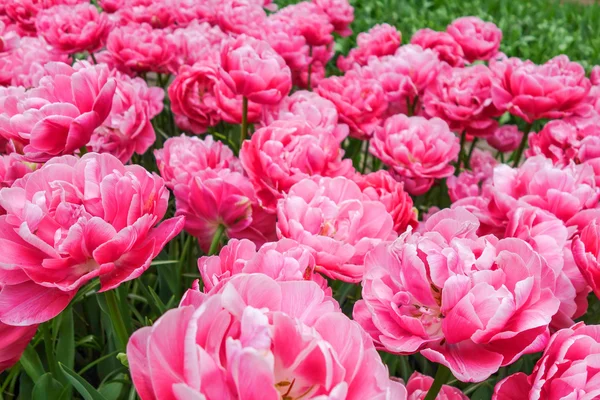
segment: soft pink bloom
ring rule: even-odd
[[[306,122],[314,129],[330,133],[341,143],[348,134],[348,125],[338,123],[338,112],[334,104],[329,100],[322,97],[314,92],[300,90],[295,92],[290,96],[283,99],[281,103],[276,106],[267,107],[263,107],[262,125],[267,126],[278,120],[302,120]]]
[[[308,281],[278,282],[263,274],[244,274],[238,275],[218,286],[208,294],[194,293],[178,308],[167,312],[151,327],[142,328],[133,334],[126,349],[135,388],[143,400],[184,398],[197,399],[211,398],[276,400],[287,397],[294,398],[364,400],[406,399],[406,389],[400,383],[390,380],[388,373],[371,341],[358,325],[339,311],[337,303],[323,292],[316,283]]]
[[[537,352],[545,347],[549,334],[548,325],[560,306],[555,294],[556,279],[548,265],[526,242],[514,238],[499,240],[493,236],[478,238],[475,233],[480,221],[462,208],[442,210],[428,219],[422,233],[406,233],[393,243],[381,245],[366,255],[362,297],[354,306],[354,317],[374,339],[376,346],[391,353],[408,354],[419,352],[429,360],[449,367],[456,378],[464,382],[477,382],[485,380],[502,366],[511,364],[522,355]]]
[[[216,17],[216,23],[224,32],[232,34],[246,34],[255,37],[260,37],[263,31],[263,27],[267,20],[267,16],[261,4],[250,0],[222,0],[217,3],[218,5],[215,13]]]
[[[554,400],[575,398],[584,399],[594,399],[600,397],[600,386],[597,381],[598,367],[596,360],[600,351],[600,326],[596,325],[586,326],[582,322],[572,327],[560,330],[552,336],[542,356],[537,362],[531,376],[521,372],[512,375],[497,383],[492,398],[496,400]]]
[[[502,38],[502,31],[493,23],[484,21],[476,17],[462,17],[455,20],[447,27],[447,31],[456,41],[461,46],[467,61],[472,62],[479,60],[488,60],[495,56],[499,49]]]
[[[196,173],[188,184],[180,183],[175,185],[174,192],[176,203],[176,215],[185,217],[185,230],[198,239],[199,244],[204,252],[208,252],[214,236],[218,229],[219,225],[223,225],[225,235],[230,238],[248,238],[256,241],[259,246],[267,241],[275,239],[275,216],[267,213],[258,205],[253,187],[249,179],[240,173],[225,169],[216,170],[207,169]],[[261,223],[265,223],[265,219],[270,220],[270,229],[265,229],[260,233],[252,225],[255,218]],[[250,236],[245,235],[247,230]],[[260,237],[256,238],[257,232]]]
[[[592,220],[581,232],[579,236],[575,237],[572,244],[572,249],[574,261],[589,285],[597,296],[600,297],[600,265],[599,261],[600,253],[600,228],[597,220]]]
[[[198,268],[202,277],[205,292],[210,291],[222,281],[227,279],[234,275],[244,273],[262,273],[278,281],[315,280],[327,293],[327,282],[321,275],[314,273],[315,265],[315,260],[309,248],[302,246],[290,239],[283,239],[277,242],[266,243],[257,250],[255,244],[248,240],[231,239],[220,251],[219,255],[202,257],[198,261]]]
[[[195,21],[183,28],[175,29],[173,33],[176,41],[181,49],[178,55],[182,59],[177,62],[183,65],[193,65],[199,62],[209,64],[220,63],[220,57],[221,43],[228,38],[227,34],[222,31],[218,26],[211,26],[208,22],[200,23]]]
[[[294,185],[283,199],[279,201],[277,209],[277,230],[279,238],[290,238],[313,249],[317,266],[316,270],[332,278],[350,282],[359,282],[362,278],[364,270],[364,257],[367,252],[381,242],[395,239],[394,222],[383,203],[371,200],[367,195],[363,194],[357,184],[345,177],[329,178],[314,177],[305,179]]]
[[[351,50],[347,57],[340,56],[337,61],[337,65],[340,70],[345,71],[351,70],[356,63],[360,66],[366,65],[371,57],[380,57],[394,54],[401,44],[401,33],[394,27],[388,24],[376,25],[366,32],[359,33],[357,39],[357,47]]]
[[[350,136],[361,139],[366,139],[371,137],[376,126],[378,126],[385,111],[388,105],[383,88],[376,80],[363,78],[354,73],[348,73],[342,77],[332,76],[322,80],[319,84],[317,91],[320,95],[334,103],[338,111],[341,121],[349,125],[350,129]]]
[[[458,133],[464,132],[473,136],[487,136],[496,128],[497,122],[494,118],[502,114],[495,107],[492,101],[491,92],[495,79],[493,74],[485,65],[476,65],[471,67],[461,68],[444,68],[437,76],[436,80],[426,89],[422,100],[425,113],[431,117],[438,117],[447,122],[452,130]]]
[[[8,53],[19,47],[20,43],[20,37],[18,33],[15,28],[15,26],[4,22],[0,19],[0,56],[6,56],[6,53]]]
[[[379,201],[384,204],[388,213],[392,216],[394,223],[394,230],[398,233],[402,233],[407,230],[408,226],[415,228],[418,224],[417,214],[416,210],[413,206],[413,202],[410,196],[404,190],[404,185],[393,178],[388,171],[380,170],[365,175],[357,174],[353,179],[358,185],[362,191],[370,200]]]
[[[23,352],[37,331],[37,325],[20,327],[7,325],[0,322],[0,373],[16,364],[20,358]]]
[[[130,160],[134,152],[141,155],[145,153],[156,140],[156,135],[151,120],[162,111],[163,107],[164,90],[159,87],[149,87],[142,78],[131,78],[126,75],[117,72],[115,77],[117,84],[115,94],[113,98],[112,108],[108,117],[100,127],[95,130],[90,140],[89,146],[93,152],[103,153],[107,152],[115,156],[124,163]]]
[[[336,33],[340,34],[340,36],[345,37],[351,35],[352,31],[349,26],[354,21],[354,8],[350,5],[348,0],[312,0],[312,3],[319,7],[329,18],[330,21],[333,26]]]
[[[381,128],[377,129],[371,141],[370,151],[397,174],[409,178],[420,178],[428,180],[432,185],[434,179],[444,178],[453,174],[454,168],[451,164],[457,157],[459,150],[458,140],[444,121],[438,118],[426,119],[422,117],[410,117],[400,114],[387,119]]]
[[[172,189],[178,183],[187,184],[192,181],[194,176],[200,172],[208,169],[218,171],[223,169],[227,169],[237,172],[242,172],[242,168],[240,162],[234,155],[231,149],[221,142],[214,140],[212,136],[208,135],[203,139],[183,135],[170,138],[164,143],[164,148],[154,151],[154,153],[159,171],[167,186]]]
[[[228,85],[223,81],[219,80],[214,89],[220,116],[224,121],[233,124],[241,124],[242,120],[243,100],[243,96],[230,89]],[[248,110],[247,119],[248,123],[256,123],[260,121],[262,105],[248,100]]]
[[[109,71],[106,65],[90,65],[84,62],[78,62],[74,67],[61,63],[50,63],[45,66],[45,74],[33,88],[22,94],[11,97],[0,116],[0,135],[23,146],[23,152],[28,161],[43,162],[55,156],[71,154],[88,143],[94,130],[101,125],[110,113],[116,82],[109,75]]]
[[[445,62],[454,67],[462,67],[465,63],[463,49],[449,33],[445,32],[439,32],[426,28],[419,30],[413,34],[410,43],[416,45],[420,46],[424,49],[432,49],[438,56],[440,60]]]
[[[277,104],[288,94],[291,88],[291,71],[284,61],[271,47],[268,43],[241,34],[239,37],[224,44],[221,53],[221,61],[220,76],[224,83],[236,94],[246,97],[250,101],[261,104]]]
[[[309,55],[311,51],[308,46],[304,46],[304,53],[306,62],[297,69],[292,70],[293,76],[292,75],[293,84],[299,88],[304,89],[308,89],[308,68],[310,64],[311,74],[311,89],[315,90],[326,76],[326,65],[333,57],[335,53],[335,47],[331,44],[326,46],[312,47],[312,58]]]
[[[457,176],[452,175],[448,177],[446,183],[448,188],[448,192],[451,202],[455,202],[460,199],[481,195],[481,186],[482,180],[478,175],[471,171],[466,170],[462,172]]]
[[[351,159],[342,160],[343,153],[340,144],[344,137],[335,137],[331,133],[315,129],[303,120],[289,120],[287,121],[276,121],[269,125],[256,131],[251,138],[243,143],[240,153],[240,159],[244,168],[256,190],[256,194],[262,206],[274,212],[279,199],[296,183],[313,175],[328,176],[344,176],[348,177],[354,174]]]
[[[0,190],[0,204],[8,214],[0,218],[0,228],[2,241],[10,251],[0,254],[0,287],[0,321],[13,325],[25,326],[50,320],[64,310],[81,286],[99,276],[102,291],[114,289],[124,282],[137,278],[146,270],[168,241],[180,232],[184,222],[182,218],[172,218],[157,226],[167,210],[169,193],[161,178],[148,172],[138,165],[125,166],[116,158],[108,154],[88,153],[80,159],[73,156],[55,157],[38,170],[27,175],[11,187]]]
[[[82,3],[87,3],[87,0],[46,0],[42,1],[38,0],[4,0],[5,11],[9,18],[17,23],[18,27],[22,31],[24,35],[36,35],[36,19],[39,12],[57,5],[68,5],[73,6]]]
[[[306,2],[299,3],[290,5],[278,11],[275,18],[281,18],[296,28],[305,39],[307,44],[314,47],[328,45],[333,42],[333,38],[332,33],[335,28],[330,21],[330,16],[321,8],[314,3]]]
[[[103,12],[110,13],[114,13],[116,12],[124,6],[125,2],[125,0],[98,0],[99,7],[100,6],[103,10]]]
[[[133,71],[138,73],[142,72],[172,73],[176,72],[179,66],[179,57],[180,46],[179,42],[173,34],[161,29],[153,29],[148,23],[139,25],[129,25],[117,27],[111,30],[107,40],[107,50],[121,70],[125,72]]]
[[[481,175],[485,179],[491,179],[493,176],[494,169],[499,163],[491,152],[475,148],[471,155],[470,166],[472,171],[476,173]]]
[[[416,96],[421,96],[426,87],[434,80],[444,64],[441,64],[436,52],[430,49],[424,49],[419,46],[410,44],[410,45],[401,46],[395,53],[395,58],[401,60],[407,75],[410,79],[412,90],[408,97],[413,103]]]
[[[18,179],[22,177],[36,169],[36,164],[25,162],[15,152],[8,155],[0,155],[0,188],[9,187]]]
[[[600,85],[600,65],[597,65],[593,67],[590,75],[590,80],[593,86],[594,85]]]
[[[309,52],[307,43],[299,28],[292,23],[286,18],[281,18],[276,14],[272,14],[263,25],[263,38],[285,61],[290,68],[293,74],[298,73],[307,67],[310,62]],[[313,49],[313,57],[315,54],[315,49]]]
[[[91,52],[95,52],[104,46],[110,27],[107,14],[98,12],[97,8],[90,4],[82,4],[75,6],[63,5],[50,8],[38,14],[36,21],[36,27],[39,34],[45,38],[48,43],[58,50],[70,54],[86,51]]]
[[[501,152],[510,152],[516,150],[522,139],[523,134],[516,125],[503,125],[496,128],[491,135],[487,136],[486,139],[489,145]],[[531,141],[531,134],[529,137]]]
[[[585,75],[585,70],[580,64],[570,61],[567,56],[563,55],[554,58],[542,65],[536,65],[530,61],[524,61],[514,58],[492,63],[491,68],[498,77],[492,89],[492,96],[494,104],[499,110],[507,110],[512,114],[522,118],[529,123],[541,119],[554,119],[566,117],[574,114],[583,115],[592,107],[584,101],[590,91],[591,83]]]
[[[214,87],[218,77],[218,66],[206,63],[198,63],[191,66],[183,65],[168,89],[168,93],[176,123],[182,129],[197,134],[205,133],[208,127],[216,125],[220,120],[220,116],[214,91]]]
[[[426,396],[428,391],[433,383],[434,378],[418,373],[420,372],[413,372],[406,385],[406,389],[408,393],[407,400],[423,400]],[[447,385],[443,385],[439,394],[437,395],[436,400],[468,400],[468,397],[461,392],[460,389]]]
[[[144,23],[150,24],[154,28],[167,28],[175,25],[184,26],[194,19],[199,17],[197,8],[203,3],[207,3],[207,1],[195,2],[188,0],[171,0],[167,1],[143,0],[121,0],[119,5],[114,3],[110,4],[110,12],[114,12],[118,8],[119,25],[138,25]]]

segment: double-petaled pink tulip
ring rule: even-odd
[[[356,323],[338,311],[338,304],[312,281],[278,282],[263,274],[241,274],[223,282],[207,294],[188,295],[180,307],[169,311],[152,326],[143,328],[134,333],[128,344],[127,353],[134,384],[142,400],[173,398],[225,398],[277,400],[283,398],[402,400],[406,398],[406,389],[399,383],[390,380],[386,369],[370,340]]]
[[[371,153],[380,159],[394,171],[398,176],[413,179],[422,179],[427,182],[419,189],[419,193],[411,192],[408,187],[409,193],[417,195],[425,192],[433,183],[435,179],[444,178],[453,174],[454,168],[451,164],[457,157],[459,150],[458,138],[449,130],[447,123],[438,118],[426,119],[422,117],[409,117],[399,114],[387,119],[381,128],[377,129],[371,141]]]
[[[448,188],[448,193],[452,202],[456,202],[460,199],[481,195],[488,192],[492,184],[493,170],[498,163],[491,153],[477,149],[475,149],[471,155],[470,165],[471,169],[462,171],[458,176],[449,176],[446,181]]]
[[[382,202],[372,200],[362,192],[359,186],[351,180],[343,177],[331,178],[314,177],[303,180],[292,186],[286,196],[279,201],[277,209],[277,233],[280,238],[290,238],[301,244],[311,248],[314,253],[317,266],[315,270],[332,278],[350,282],[359,282],[363,275],[365,254],[381,242],[395,239],[397,235],[394,229],[394,221]]]
[[[95,52],[104,46],[110,27],[107,14],[98,12],[97,8],[90,4],[81,4],[76,6],[70,6],[64,5],[51,8],[42,12],[37,16],[36,23],[37,32],[46,39],[48,43],[58,50],[70,54],[86,51],[89,52]]]
[[[457,379],[466,382],[477,382],[485,380],[502,366],[511,364],[522,355],[536,352],[545,348],[549,335],[548,325],[561,304],[555,295],[556,281],[553,271],[537,253],[524,241],[514,238],[499,240],[493,236],[478,238],[475,233],[479,224],[476,217],[461,208],[441,211],[427,219],[422,233],[407,233],[391,244],[382,244],[366,255],[362,297],[354,308],[354,317],[374,339],[377,347],[396,354],[410,354],[419,352],[431,361],[446,365]]]
[[[467,61],[472,62],[479,60],[489,60],[498,53],[502,36],[502,31],[493,23],[484,21],[479,18],[471,16],[472,17],[462,17],[455,20],[447,27],[447,31],[456,41],[461,47]]]
[[[13,153],[6,155],[0,155],[0,188],[9,187],[18,179],[35,169],[35,164],[25,162],[19,157],[17,153]]]
[[[524,61],[514,58],[492,63],[491,68],[498,77],[492,89],[492,96],[495,106],[500,110],[506,110],[530,123],[540,119],[555,119],[577,114],[583,115],[592,108],[585,100],[591,88],[591,83],[585,74],[585,70],[580,64],[570,61],[566,54],[554,58],[542,65],[536,65],[530,61]]]
[[[300,3],[290,5],[282,9],[275,14],[275,18],[282,19],[296,28],[305,39],[307,44],[312,47],[323,46],[329,46],[333,41],[332,33],[335,27],[331,24],[329,15],[325,13],[325,11],[315,4],[308,2],[298,2]]]
[[[413,34],[410,43],[416,45],[420,46],[424,49],[430,49],[437,53],[440,60],[446,62],[452,67],[460,67],[464,66],[465,62],[463,49],[454,38],[453,36],[446,32],[439,32],[426,28],[419,30]]]
[[[216,22],[221,29],[225,32],[233,35],[244,34],[254,37],[260,37],[262,33],[262,29],[267,20],[267,16],[261,4],[248,0],[222,0],[215,3],[217,7],[215,11],[216,18]]]
[[[0,322],[22,326],[48,321],[60,313],[69,303],[79,288],[99,276],[103,291],[114,289],[124,282],[137,278],[146,270],[168,241],[181,231],[184,222],[182,218],[172,218],[157,226],[167,210],[169,193],[161,178],[136,165],[125,166],[116,158],[107,154],[88,153],[80,159],[73,156],[56,157],[42,167],[14,183],[12,187],[0,190],[0,204],[8,213],[0,218],[1,240],[7,250],[0,255],[0,287]]]
[[[288,94],[291,88],[291,71],[281,56],[277,54],[267,42],[243,35],[240,36],[225,43],[221,51],[221,60],[220,77],[230,90],[236,94],[245,97],[250,101],[261,104],[277,104]]]
[[[600,354],[600,326],[596,325],[585,326],[582,322],[574,326],[558,331],[551,338],[542,356],[536,364],[533,371],[530,375],[520,372],[510,376],[497,383],[492,400],[554,400],[575,398],[582,399],[597,399],[600,395],[600,384],[597,379],[599,370],[597,359]]]
[[[330,22],[333,26],[336,33],[343,37],[351,35],[352,31],[349,26],[354,21],[354,8],[350,5],[348,0],[312,0],[312,2],[328,16]]]
[[[486,140],[490,146],[501,152],[510,152],[516,150],[522,139],[523,134],[516,125],[502,125],[493,130],[493,131],[490,135],[486,137]]]
[[[29,326],[12,326],[4,324],[0,321],[0,373],[16,364],[20,358],[23,352],[35,334],[37,329],[37,325]]]
[[[274,212],[278,200],[296,183],[303,179],[314,175],[327,176],[350,176],[355,173],[350,159],[342,160],[343,152],[339,146],[344,137],[335,137],[331,133],[314,128],[308,123],[303,120],[276,121],[269,125],[256,131],[250,140],[245,141],[240,152],[240,159],[244,168],[255,188],[257,196],[262,206]]]
[[[589,285],[597,296],[600,297],[600,264],[599,260],[600,256],[600,225],[597,220],[592,220],[572,242],[572,247],[573,257],[577,266]]]
[[[82,3],[88,3],[84,0],[47,0],[43,1],[33,0],[6,0],[4,6],[5,12],[11,20],[15,21],[21,31],[26,35],[36,35],[36,19],[39,12],[57,5],[66,5],[73,6]]]
[[[407,400],[424,400],[433,383],[434,379],[432,377],[424,375],[418,372],[414,372],[410,377],[406,384],[407,396]],[[461,390],[455,387],[447,385],[443,385],[439,393],[436,397],[436,400],[468,400],[467,396],[461,392]]]
[[[373,26],[369,31],[358,34],[357,41],[357,47],[351,50],[347,57],[341,56],[338,58],[337,65],[340,70],[347,71],[353,68],[355,64],[359,66],[366,65],[371,57],[380,57],[394,54],[401,44],[401,33],[394,27],[388,24],[381,24]]]
[[[193,65],[199,62],[207,64],[218,63],[220,59],[221,42],[229,37],[217,26],[212,26],[206,22],[200,23],[195,21],[184,28],[175,29],[173,33],[180,48],[180,52],[177,56],[182,57],[181,65]]]

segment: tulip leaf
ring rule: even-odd
[[[21,357],[20,362],[23,368],[29,377],[34,381],[39,380],[45,372],[43,365],[36,351],[30,343],[26,348],[24,352]]]
[[[45,373],[41,378],[37,380],[34,386],[32,393],[32,400],[53,400],[61,398],[61,395],[63,391],[63,386],[60,382],[53,378],[50,373]]]
[[[74,371],[60,363],[59,362],[59,366],[61,370],[66,376],[69,381],[81,396],[86,400],[106,400],[106,398],[85,380]]]

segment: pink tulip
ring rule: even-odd
[[[14,25],[4,22],[0,19],[0,56],[5,56],[9,53],[18,48],[20,44],[20,37]]]
[[[475,233],[479,224],[477,218],[462,208],[442,210],[428,219],[422,233],[406,233],[393,243],[380,245],[366,255],[362,299],[355,304],[354,317],[374,339],[376,346],[391,353],[404,354],[419,352],[431,361],[447,366],[456,378],[464,382],[479,382],[485,380],[502,366],[514,363],[521,355],[541,351],[547,343],[549,333],[548,326],[560,303],[555,294],[556,280],[553,271],[537,253],[524,241],[514,238],[499,240],[492,236],[478,238]]]
[[[188,184],[193,180],[194,176],[201,172],[209,169],[217,171],[224,169],[228,169],[235,172],[241,172],[243,171],[239,160],[234,155],[231,149],[223,144],[222,142],[216,141],[209,135],[203,140],[196,137],[191,137],[184,135],[180,135],[182,136],[170,138],[164,143],[164,147],[154,152],[160,174],[169,188],[173,189],[177,183]]]
[[[174,35],[165,30],[154,29],[147,24],[139,25],[125,25],[112,29],[108,37],[106,47],[115,62],[123,72],[133,72],[142,73],[146,72],[173,73],[177,71],[180,62],[177,58],[180,48],[180,43]]]
[[[446,62],[452,67],[460,67],[464,66],[465,62],[463,49],[454,38],[453,36],[446,32],[438,32],[428,28],[424,29],[421,29],[414,33],[411,39],[411,44],[420,46],[424,49],[431,49],[437,54],[440,60]]]
[[[574,398],[587,399],[593,399],[600,396],[600,387],[596,379],[598,367],[595,361],[600,351],[600,326],[596,325],[586,326],[582,322],[572,327],[560,330],[552,336],[542,356],[537,362],[531,375],[520,372],[512,375],[497,383],[494,391],[493,400],[554,400]]]
[[[569,61],[568,56],[562,55],[554,58],[542,65],[538,66],[529,61],[524,61],[514,58],[503,61],[492,63],[491,68],[499,78],[492,88],[492,96],[494,104],[499,110],[507,110],[512,114],[522,118],[529,123],[541,119],[555,119],[562,118],[572,115],[583,115],[590,110],[591,106],[584,101],[590,90],[591,84],[580,64]]]
[[[128,345],[127,352],[134,384],[142,400],[177,398],[227,398],[276,400],[283,398],[344,399],[352,400],[367,399],[406,399],[406,391],[402,384],[390,380],[386,369],[370,340],[356,323],[338,311],[338,304],[320,289],[316,283],[308,281],[278,282],[263,274],[242,274],[224,282],[206,295],[198,293],[194,298],[178,308],[169,311],[152,326],[143,328],[134,333]]]
[[[407,400],[423,400],[433,383],[433,378],[419,373],[420,372],[414,372],[410,377],[406,385],[406,389],[408,393]],[[461,392],[460,389],[447,385],[443,385],[439,393],[436,398],[436,400],[468,400],[468,397]]]
[[[262,28],[266,22],[267,16],[261,4],[248,0],[223,0],[218,3],[216,14],[216,21],[219,27],[225,32],[231,34],[246,34],[255,37],[260,37],[263,29]]]
[[[600,250],[599,242],[600,234],[600,228],[597,220],[592,220],[573,241],[572,246],[573,257],[577,266],[589,285],[597,296],[600,297],[600,266],[599,262]]]
[[[463,17],[455,20],[447,27],[447,31],[456,41],[461,46],[467,61],[472,62],[479,60],[489,60],[497,54],[499,49],[502,38],[502,31],[493,23],[483,21],[476,17]]]
[[[111,14],[116,12],[120,9],[124,7],[125,1],[126,0],[98,0],[98,3],[104,12]]]
[[[220,117],[216,99],[214,92],[214,87],[218,77],[218,66],[205,63],[199,63],[192,66],[193,67],[185,66],[181,67],[176,77],[168,88],[169,97],[177,125],[182,129],[197,134],[205,133],[208,127],[214,126],[220,121]]]
[[[86,51],[92,53],[104,46],[110,28],[107,14],[103,13],[99,13],[95,6],[88,4],[81,4],[76,6],[69,6],[65,5],[53,7],[38,14],[36,21],[36,28],[39,34],[43,36],[49,44],[58,50],[70,54]]]
[[[211,26],[208,22],[200,23],[195,21],[183,28],[174,29],[173,33],[175,40],[181,48],[177,56],[182,59],[177,61],[182,65],[187,65],[192,66],[197,63],[210,64],[218,64],[220,60],[221,43],[228,38],[227,34],[222,31],[218,26]]]
[[[188,0],[173,0],[165,1],[143,0],[122,0],[118,11],[119,25],[137,25],[145,23],[150,24],[153,28],[158,29],[168,28],[175,25],[182,26],[186,25],[194,19],[198,17],[197,4]],[[112,9],[116,5],[111,5]]]
[[[486,136],[487,143],[495,149],[501,152],[510,152],[516,150],[522,139],[523,134],[516,125],[503,125],[498,127],[487,137]],[[531,142],[531,136],[529,136],[530,140]]]
[[[330,45],[333,41],[332,33],[335,28],[330,21],[330,16],[320,7],[314,3],[306,2],[299,3],[290,5],[280,10],[275,14],[276,18],[280,18],[296,28],[305,39],[307,44],[312,47]]]
[[[357,47],[351,50],[347,57],[340,56],[337,62],[338,68],[343,71],[347,71],[353,68],[354,65],[365,66],[371,57],[381,57],[394,54],[401,44],[401,33],[394,27],[388,24],[381,24],[373,26],[368,32],[359,33],[357,39]]]
[[[380,170],[375,172],[364,175],[357,174],[353,179],[368,198],[374,201],[379,201],[384,204],[388,213],[392,216],[394,223],[393,230],[400,234],[407,230],[408,226],[415,228],[418,224],[418,220],[416,210],[413,206],[413,202],[410,196],[404,190],[404,185],[393,178],[388,171]]]
[[[7,325],[0,322],[0,373],[17,363],[26,347],[29,343],[35,334],[37,329],[37,325],[20,327]]]
[[[82,3],[88,3],[84,0],[47,0],[43,1],[35,0],[5,0],[4,2],[5,12],[10,19],[16,22],[19,28],[23,33],[25,35],[36,35],[36,17],[40,11],[59,5],[68,5],[73,6]]]
[[[233,124],[241,124],[242,120],[243,102],[243,96],[230,89],[226,83],[220,80],[214,87],[216,99],[220,114],[220,117],[226,122]],[[256,123],[260,121],[262,105],[248,100],[248,110],[247,119],[248,123]]]
[[[260,204],[271,212],[275,212],[277,202],[294,184],[313,175],[328,176],[350,176],[355,172],[349,159],[342,160],[343,152],[339,146],[344,137],[336,138],[330,133],[320,131],[311,127],[308,123],[302,120],[274,121],[268,126],[258,130],[252,135],[251,139],[244,142],[240,154],[240,159],[245,170],[255,188]]]
[[[0,277],[0,321],[13,325],[26,326],[50,320],[63,310],[81,287],[93,278],[100,277],[101,291],[114,289],[124,282],[137,278],[146,270],[168,241],[180,232],[184,222],[182,218],[171,219],[155,227],[166,212],[169,194],[161,179],[136,165],[125,166],[116,158],[107,154],[88,153],[80,159],[73,156],[56,157],[11,186],[0,190],[0,205],[7,211],[7,215],[0,217],[0,229],[3,243],[11,250],[0,255],[0,266],[4,267],[4,272]]]
[[[348,129],[347,125],[338,123],[339,114],[334,104],[330,101],[313,92],[300,90],[287,97],[277,106],[267,107],[263,108],[262,125],[267,126],[278,120],[303,120],[314,129],[324,132],[331,133],[340,143],[348,136]]]
[[[277,204],[277,233],[280,238],[289,238],[313,249],[317,266],[316,270],[332,278],[350,282],[360,282],[364,271],[364,256],[371,249],[383,241],[392,240],[397,236],[393,229],[394,222],[383,203],[369,199],[354,182],[344,177],[330,178],[315,177],[303,180],[292,186],[287,195]]]
[[[81,62],[72,67],[62,63],[50,63],[45,66],[45,75],[40,79],[35,88],[12,98],[9,104],[0,115],[0,135],[23,146],[23,152],[28,161],[43,162],[55,156],[73,153],[88,143],[94,130],[101,125],[110,113],[116,82],[109,75],[109,71],[106,65],[91,65]]]
[[[266,42],[242,35],[237,38],[225,43],[221,52],[221,63],[220,76],[223,81],[234,93],[246,97],[250,101],[261,104],[277,104],[288,94],[291,88],[291,73],[285,62]]]
[[[12,154],[0,156],[0,188],[9,187],[18,179],[37,168],[36,164],[27,163],[20,159],[16,153],[12,153]]]
[[[307,43],[299,28],[292,23],[286,18],[281,18],[276,14],[272,14],[266,21],[263,26],[263,38],[285,61],[292,71],[292,75],[306,68],[311,61]]]
[[[317,89],[318,94],[334,103],[338,111],[341,121],[347,124],[350,128],[350,136],[361,139],[366,139],[371,137],[375,128],[380,122],[383,115],[387,108],[387,103],[383,89],[379,83],[373,79],[365,79],[353,73],[348,73],[341,77],[333,76],[322,80]]]
[[[593,85],[597,86],[600,85],[600,65],[597,65],[593,67],[590,75],[590,80],[592,84]]]
[[[352,34],[352,30],[349,27],[354,19],[354,10],[347,0],[312,0],[312,3],[321,9],[328,16],[330,21],[333,26],[336,33],[343,37],[346,37]]]
[[[471,155],[470,165],[471,171],[466,170],[462,172],[457,176],[449,176],[446,181],[448,188],[451,201],[455,202],[459,200],[473,196],[479,196],[488,191],[492,184],[493,172],[494,168],[498,163],[491,153],[480,150],[476,148]]]
[[[442,120],[438,118],[427,120],[422,117],[409,117],[399,114],[387,119],[382,127],[376,130],[371,142],[370,152],[380,159],[397,174],[409,178],[420,178],[428,180],[432,185],[434,179],[440,179],[452,175],[455,169],[450,163],[458,157],[459,145],[456,136],[450,132],[448,125]]]

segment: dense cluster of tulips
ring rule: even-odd
[[[357,35],[357,45],[346,55],[335,54],[335,39],[350,35],[354,12],[347,0],[313,0],[279,8],[268,0],[97,0],[4,0],[0,6],[0,331],[0,372],[14,366],[34,336],[46,341],[50,336],[35,333],[84,296],[102,296],[116,349],[126,353],[131,382],[142,399],[329,399],[466,399],[463,389],[492,378],[495,400],[600,398],[600,326],[584,324],[590,291],[600,296],[600,66],[588,76],[582,66],[561,54],[540,65],[500,53],[502,31],[477,17],[459,17],[442,32],[422,28],[403,46],[400,30],[384,23]],[[158,320],[139,321],[128,331],[121,314],[128,297],[115,295],[117,288],[128,288],[162,255],[177,260],[191,247],[198,254],[196,280]],[[405,381],[389,373],[389,364],[413,362],[416,353],[436,371],[435,378],[416,371]],[[505,373],[522,357],[536,353],[533,372]],[[187,238],[185,248],[168,246],[176,238]],[[165,264],[166,275],[182,274],[180,269]],[[53,370],[51,350],[44,361]]]

